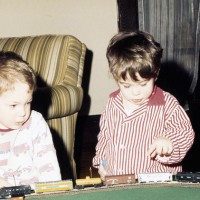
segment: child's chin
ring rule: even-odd
[[[132,101],[132,103],[138,106],[139,106],[144,102],[142,101]]]
[[[13,125],[10,129],[11,129],[15,130],[21,128],[23,124],[15,124],[17,125]]]

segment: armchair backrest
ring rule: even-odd
[[[43,35],[39,36],[32,36],[22,37],[4,38],[0,39],[0,50],[9,51],[13,51],[17,53],[23,57],[34,69],[36,73],[40,75],[40,76],[47,84],[52,86],[60,84],[64,81],[68,84],[76,86],[81,86],[83,69],[84,60],[85,54],[85,45],[78,40],[74,37],[69,35]]]

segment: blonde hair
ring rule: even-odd
[[[106,55],[108,60],[110,72],[111,72],[115,80],[117,81],[121,78],[126,80],[128,73],[132,80],[138,81],[137,80],[136,72],[143,78],[148,79],[157,77],[159,72],[162,55],[162,49],[159,43],[156,42],[152,36],[148,33],[140,31],[136,31],[134,32],[121,32],[117,34],[111,39],[107,49]]]
[[[14,89],[14,84],[18,82],[24,83],[29,85],[30,90],[34,91],[36,88],[36,78],[35,74],[33,70],[26,61],[23,60],[22,57],[13,52],[2,52],[4,51],[0,52],[0,95],[5,92]]]

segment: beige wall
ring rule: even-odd
[[[91,103],[89,111],[89,115],[93,115],[101,113],[107,101],[109,93],[116,89],[116,84],[110,76],[108,72],[107,62],[105,54],[108,42],[113,35],[118,31],[117,24],[117,7],[116,0],[37,0],[0,0],[0,37],[23,36],[45,34],[70,34],[75,36],[86,44],[87,48],[92,51],[93,55],[90,80],[89,85],[89,91],[88,91]]]

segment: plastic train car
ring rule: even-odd
[[[172,173],[141,173],[139,174],[138,175],[138,182],[141,183],[161,182],[171,182],[173,180],[173,176]]]
[[[123,175],[109,176],[105,176],[105,178],[104,185],[108,185],[123,184],[131,184],[136,182],[135,175],[133,174],[129,174],[127,175]]]
[[[35,193],[44,193],[48,192],[65,191],[72,190],[73,188],[73,184],[72,180],[62,180],[64,181],[60,181],[44,182],[39,182],[35,183]]]
[[[12,197],[23,196],[29,194],[31,194],[33,192],[30,186],[31,185],[23,185],[19,186],[5,187],[0,188],[0,199],[3,199]]]
[[[199,183],[200,183],[200,172],[194,172],[196,173],[190,172],[181,172],[177,173],[174,177],[174,181],[183,182]]]
[[[101,178],[91,178],[88,176],[87,175],[85,179],[76,179],[76,184],[75,188],[80,189],[85,187],[92,186],[97,187],[102,186],[102,182]]]

